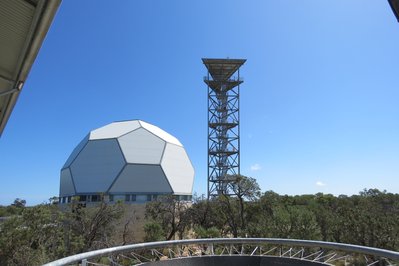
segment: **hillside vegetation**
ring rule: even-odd
[[[19,204],[0,208],[0,215],[9,217],[0,221],[0,265],[37,265],[69,255],[95,249],[125,244],[130,235],[136,230],[145,230],[145,241],[152,241],[182,238],[235,237],[263,237],[308,239],[356,244],[399,251],[399,195],[373,189],[369,189],[352,196],[322,194],[294,196],[280,195],[271,191],[260,193],[259,188],[254,179],[241,176],[237,186],[237,197],[231,198],[223,196],[208,201],[201,197],[197,197],[189,204],[176,200],[172,197],[164,197],[147,204],[144,228],[134,228],[134,222],[123,220],[125,209],[122,203],[110,205],[104,202],[95,207],[83,208],[78,204],[72,203],[68,209],[61,211],[57,205],[52,203],[29,207]]]

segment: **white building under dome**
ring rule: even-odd
[[[109,201],[142,202],[150,201],[160,195],[170,194],[179,196],[183,201],[191,198],[194,178],[194,170],[189,158],[182,144],[176,138],[159,128],[155,126],[140,120],[127,121],[115,122],[92,131],[80,142],[69,157],[61,170],[60,185],[60,203],[69,203],[74,196],[80,196],[80,201],[95,202],[100,200],[100,195],[105,195]]]

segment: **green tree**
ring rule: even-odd
[[[220,195],[215,201],[218,205],[218,211],[224,219],[226,224],[230,230],[230,232],[234,237],[238,237],[240,235],[244,236],[247,232],[247,226],[248,222],[251,218],[246,210],[247,202],[253,202],[257,200],[260,196],[260,189],[258,184],[254,178],[240,175],[235,175],[228,178],[236,181],[232,185],[232,189],[235,195],[231,197],[223,194]]]
[[[258,200],[261,194],[260,192],[260,188],[255,178],[243,176],[244,175],[236,175],[234,184],[233,184],[232,188],[238,200],[239,208],[239,212],[241,231],[245,231],[247,227],[247,220],[245,206],[245,201],[253,201]]]
[[[149,222],[144,225],[144,230],[145,234],[144,241],[147,242],[160,241],[164,239],[164,232],[161,225],[155,222]]]
[[[25,208],[21,215],[14,216],[0,225],[0,265],[39,265],[66,255],[66,251],[64,241],[63,213],[59,211],[56,206],[44,205],[39,205],[35,207]]]
[[[333,230],[338,231],[334,228],[339,221],[337,214],[337,198],[330,194],[319,193],[315,195],[312,205],[311,203],[311,208],[313,212],[317,222],[320,229],[321,239],[323,241],[334,241]]]
[[[26,203],[26,200],[18,198],[16,198],[13,203],[12,206],[19,207],[17,208],[21,208],[25,207]]]
[[[146,212],[145,216],[148,220],[156,222],[160,224],[165,234],[165,239],[168,240],[174,238],[177,233],[180,238],[183,238],[184,233],[190,225],[190,219],[188,211],[190,205],[188,202],[179,200],[179,199],[172,195],[165,196],[159,197],[156,200],[146,204]]]
[[[116,222],[122,217],[124,210],[122,203],[109,204],[103,200],[95,206],[86,207],[73,200],[69,210],[66,214],[65,225],[69,230],[83,239],[83,247],[79,252],[87,251],[94,249],[109,247],[109,238],[115,227]],[[68,245],[68,248],[74,248],[74,239],[70,239],[67,237],[66,241]]]
[[[222,236],[220,235],[220,231],[218,228],[214,227],[206,228],[199,226],[198,226],[194,228],[194,232],[195,232],[197,238],[216,238]]]

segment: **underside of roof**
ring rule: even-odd
[[[399,23],[399,0],[388,0],[389,3]]]
[[[207,68],[214,81],[225,81],[229,79],[239,68],[242,64],[244,64],[246,60],[244,59],[213,59],[203,58],[202,60],[204,64]]]
[[[0,99],[0,136],[3,131],[28,75],[57,10],[62,0],[0,0]]]

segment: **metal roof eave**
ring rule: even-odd
[[[34,62],[55,15],[58,8],[62,0],[39,0],[35,9],[34,17],[31,24],[29,33],[26,37],[23,49],[20,54],[18,67],[15,72],[16,74],[16,78],[12,80],[12,89],[6,94],[0,95],[0,100],[5,102],[3,107],[2,114],[0,114],[0,137],[3,132],[8,120],[17,101],[19,95],[26,80],[30,70]]]
[[[388,0],[389,3],[399,23],[399,0]]]

